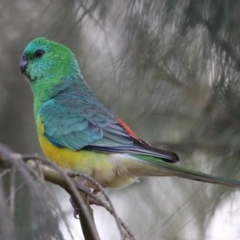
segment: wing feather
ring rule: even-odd
[[[173,162],[179,161],[177,155],[173,153],[152,147],[143,141],[121,120],[115,116],[107,109],[93,96],[90,98],[80,93],[76,94],[74,89],[74,94],[66,94],[62,92],[58,95],[44,103],[38,114],[38,121],[42,122],[44,126],[44,134],[54,145],[61,147],[65,147],[75,151],[82,149],[90,149],[96,151],[112,153],[121,153],[138,154],[160,158],[166,161]]]

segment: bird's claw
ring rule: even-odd
[[[78,205],[77,203],[76,205],[76,203],[72,197],[70,197],[70,202],[74,210],[74,213],[73,214],[75,219],[79,219],[79,218],[78,214],[79,216],[78,212],[81,210]]]
[[[79,219],[79,213],[77,212],[81,211],[81,208],[79,206],[71,196],[70,198],[70,202],[74,210],[74,213],[73,214],[75,219]],[[91,192],[91,189],[85,185],[86,181],[84,180],[80,182],[80,188],[84,189],[86,192],[94,194],[95,195],[101,191],[97,189],[95,189]],[[90,196],[87,196],[87,200],[90,205],[94,205],[93,204],[98,206],[102,206],[101,204]]]

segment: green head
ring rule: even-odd
[[[75,57],[71,50],[65,46],[61,44],[48,40],[45,38],[36,38],[29,43],[25,49],[22,56],[20,63],[20,68],[21,72],[25,75],[31,86],[33,91],[34,99],[34,114],[36,118],[38,111],[43,104],[54,96],[59,92],[72,84],[77,84],[83,89],[88,88],[82,76]]]
[[[74,55],[69,48],[63,45],[49,40],[45,38],[36,38],[29,43],[25,49],[22,56],[20,63],[20,67],[21,71],[27,78],[31,84],[37,81],[49,80],[52,78],[68,78],[66,77],[81,75],[77,62]]]

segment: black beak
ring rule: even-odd
[[[20,66],[19,64],[20,67],[20,71],[21,69],[22,74],[24,74],[27,66],[28,65],[28,61],[26,55],[23,55],[20,61]]]

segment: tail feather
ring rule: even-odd
[[[196,171],[192,171],[185,169],[177,169],[176,171],[175,169],[175,174],[177,177],[194,180],[197,181],[209,183],[223,185],[232,187],[236,187],[240,188],[240,182],[238,181],[233,180],[220,177],[212,175],[210,175]]]
[[[211,175],[196,171],[180,167],[167,162],[163,161],[160,159],[154,158],[150,158],[147,156],[135,155],[138,159],[139,160],[145,163],[147,163],[153,166],[153,165],[157,168],[159,168],[159,174],[155,171],[155,176],[163,176],[162,172],[168,173],[167,172],[170,174],[165,174],[167,177],[167,175],[172,176],[176,176],[182,178],[193,180],[197,181],[210,183],[215,184],[223,185],[231,187],[235,187],[240,188],[240,182],[235,180],[228,179],[216,176]]]

